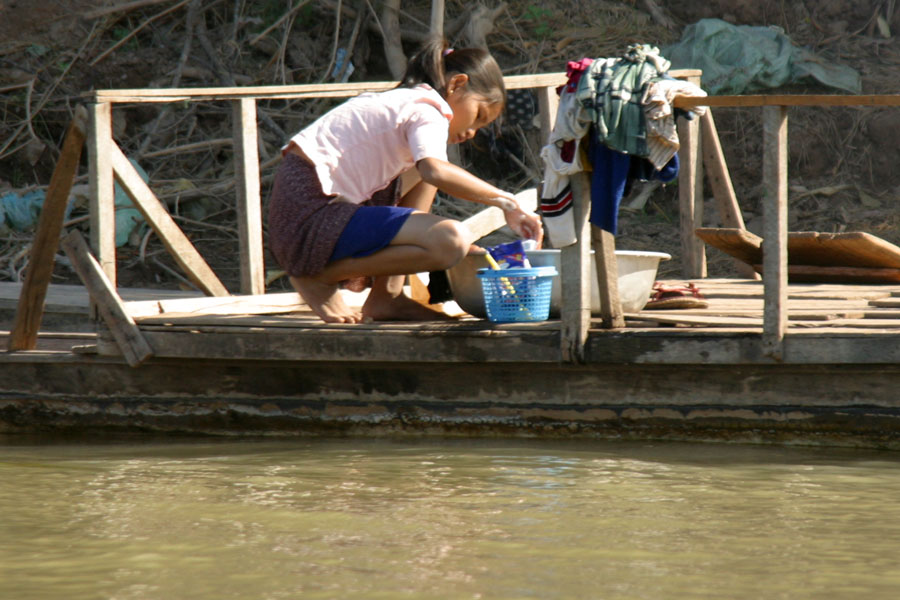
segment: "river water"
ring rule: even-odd
[[[698,444],[465,440],[348,440],[120,442],[116,443],[41,443],[0,437],[0,599],[78,599],[483,598],[665,599],[898,598],[900,589],[900,455],[879,452]]]

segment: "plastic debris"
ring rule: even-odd
[[[144,219],[142,214],[135,208],[131,199],[122,187],[117,182],[114,188],[115,222],[116,231],[115,240],[116,247],[120,247],[127,244],[132,233],[139,227],[144,224]],[[128,159],[135,168],[145,183],[149,181],[149,177],[145,170],[133,159]]]

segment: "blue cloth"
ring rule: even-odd
[[[414,209],[405,207],[389,206],[360,206],[353,215],[339,237],[333,252],[329,260],[333,261],[349,257],[359,258],[370,255],[384,248],[390,244]]]
[[[590,223],[615,235],[617,227],[617,216],[620,203],[624,193],[631,165],[631,156],[611,149],[604,144],[595,142],[590,144],[588,154],[592,166],[591,185],[591,204]]]
[[[617,218],[621,200],[628,192],[635,179],[646,180],[657,179],[664,183],[670,182],[677,177],[679,169],[679,161],[677,153],[661,170],[655,170],[649,161],[640,157],[622,153],[611,149],[593,139],[587,153],[592,166],[591,185],[591,206],[590,223],[615,235],[617,230]]]

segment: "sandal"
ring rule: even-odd
[[[653,294],[647,303],[644,308],[652,310],[663,309],[708,308],[708,303],[694,283],[688,283],[682,286],[676,286],[668,287],[656,282],[653,286]]]

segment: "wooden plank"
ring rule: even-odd
[[[215,99],[224,100],[245,98],[268,99],[285,99],[305,97],[350,97],[366,91],[383,91],[397,87],[398,81],[377,81],[373,82],[360,82],[259,86],[188,88],[149,88],[110,90],[97,90],[84,94],[95,102],[176,102],[186,100],[208,100]],[[553,87],[566,83],[568,77],[564,71],[540,74],[514,75],[504,77],[505,87],[509,89],[517,89]],[[700,76],[701,71],[696,69],[674,69],[667,72],[670,76],[683,79]]]
[[[77,230],[74,230],[62,240],[61,244],[79,276],[96,304],[100,314],[116,341],[122,353],[130,366],[137,366],[153,355],[153,350],[141,333],[135,322],[127,313],[121,300],[99,264],[90,253],[86,242]]]
[[[164,206],[157,198],[116,144],[112,144],[110,149],[113,167],[116,177],[153,230],[159,237],[168,251],[193,283],[206,294],[214,296],[229,296],[228,291],[169,214]]]
[[[256,102],[250,98],[243,98],[233,102],[233,130],[234,138],[237,209],[240,255],[241,293],[255,295],[265,293],[265,268],[263,254],[262,224]]]
[[[114,179],[111,149],[114,145],[112,134],[112,105],[106,101],[91,105],[91,125],[88,144],[89,156],[90,222],[90,232],[91,246],[101,267],[113,286],[116,286],[115,208],[114,187]]]
[[[328,83],[275,86],[208,87],[188,88],[149,88],[110,90],[97,90],[89,94],[98,101],[115,102],[172,102],[185,100],[234,99],[248,98],[263,99],[282,99],[304,97],[351,97],[363,92],[374,91],[383,91],[395,88],[399,82],[395,81],[370,81],[363,82]],[[506,76],[504,80],[506,89],[518,89],[538,87],[556,86],[564,84],[567,79],[565,72],[555,73]]]
[[[734,189],[711,108],[701,116],[701,147],[705,173],[715,199],[721,223],[724,227],[742,230],[746,230],[741,210]],[[761,278],[745,261],[735,260],[733,264],[740,275],[759,280]]]
[[[606,329],[624,328],[625,324],[618,288],[618,270],[615,252],[615,239],[613,234],[599,227],[591,225],[592,247],[595,253],[595,268],[597,276],[600,305],[600,314],[602,326]]]
[[[506,225],[504,213],[499,207],[490,207],[479,211],[462,222],[474,235],[474,239],[477,240],[492,233],[498,229]],[[536,188],[529,188],[515,195],[515,199],[524,210],[532,212],[536,210],[538,201]]]
[[[900,298],[894,297],[889,297],[887,298],[883,298],[870,300],[868,303],[870,306],[888,308],[900,308]]]
[[[656,314],[660,313],[669,313],[675,311],[646,311],[638,315],[626,314],[626,320],[642,321],[673,325],[694,326],[743,327],[762,327],[763,319],[759,317],[691,315],[683,314]]]
[[[52,174],[31,248],[27,274],[20,296],[8,344],[9,351],[35,349],[44,309],[44,303],[52,274],[71,187],[77,171],[86,136],[88,116],[86,109],[79,105],[65,136],[60,156]]]
[[[873,285],[818,283],[790,283],[788,290],[789,298],[875,299],[889,297],[897,287],[881,284]],[[704,279],[702,280],[691,280],[707,298],[744,297],[763,297],[763,286],[757,282],[749,280],[727,279]],[[684,285],[684,280],[659,280],[663,284],[669,286]]]
[[[795,95],[731,95],[696,97],[681,96],[676,98],[673,103],[675,107],[688,108],[699,106],[718,107],[811,106],[900,106],[900,94],[840,95],[800,94]]]
[[[702,163],[699,159],[700,143],[699,124],[697,119],[688,120],[680,117],[677,121],[677,129],[680,142],[679,155],[680,164],[678,178],[679,205],[682,263],[682,272],[684,277],[695,278],[702,278],[706,276],[706,259],[704,246],[694,235],[695,229],[703,224],[703,194]]]
[[[749,265],[761,264],[762,260],[762,238],[747,230],[740,228],[695,228],[694,233],[706,243]]]
[[[590,184],[586,173],[575,173],[570,180],[573,197],[573,205],[572,209],[576,235],[576,242],[561,249],[560,253],[561,315],[560,356],[564,362],[580,363],[585,360],[584,350],[590,326],[591,312],[591,291],[590,252],[591,248],[589,216],[590,206]]]
[[[848,232],[835,234],[816,232],[788,232],[787,240],[788,278],[792,282],[894,283],[900,282],[900,248],[876,236],[863,232]],[[764,272],[762,245],[763,239],[746,230],[723,228],[698,228],[695,233],[707,243],[750,265],[759,272]]]
[[[539,109],[540,127],[540,143],[545,144],[548,142],[556,121],[559,103],[559,96],[556,92],[555,87],[545,86],[537,89]]]
[[[289,327],[270,327],[263,329],[248,329],[236,327],[215,328],[199,325],[192,329],[141,325],[141,332],[156,351],[154,356],[164,358],[226,360],[304,361],[419,362],[475,364],[496,363],[558,363],[558,329],[550,328],[511,332],[487,331],[482,336],[463,331],[456,335],[445,332],[402,331],[386,329],[375,332],[360,327],[312,329]]]
[[[788,253],[787,244],[787,203],[788,197],[787,174],[787,110],[783,106],[763,108],[763,177],[766,187],[766,196],[764,200],[764,238],[766,242],[763,255],[764,272],[763,276],[765,301],[762,346],[763,353],[777,360],[783,359],[783,343],[787,322]]]
[[[307,306],[296,292],[278,293],[255,295],[152,300],[125,302],[124,306],[127,313],[135,319],[162,314],[167,315],[171,313],[200,315],[215,314],[235,314],[248,315],[285,313],[308,310]]]
[[[788,237],[788,251],[791,264],[830,266],[867,267],[900,269],[900,247],[871,234],[864,232],[827,233],[821,232],[789,232]]]
[[[701,117],[702,151],[705,173],[718,207],[720,219],[723,227],[746,230],[741,210],[737,200],[713,115],[711,110],[707,110]]]
[[[854,283],[900,283],[900,269],[894,268],[877,268],[830,266],[798,265],[788,264],[788,277],[791,282],[831,282]]]

